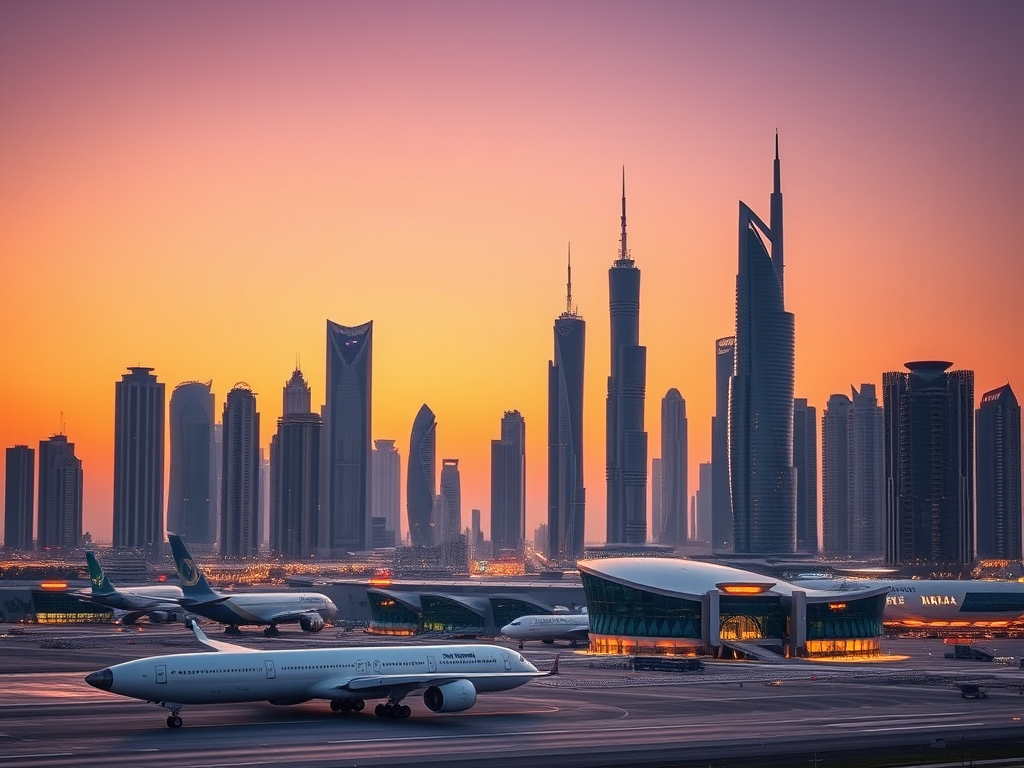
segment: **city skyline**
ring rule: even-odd
[[[951,359],[976,372],[978,392],[1024,381],[1024,361],[1012,352],[1024,332],[1024,311],[1015,297],[1024,278],[1010,227],[1024,182],[1024,151],[1016,142],[1024,117],[1014,57],[1023,11],[1015,4],[934,4],[926,29],[911,6],[851,8],[784,3],[773,6],[557,6],[537,25],[538,10],[405,6],[397,16],[367,7],[311,8],[311,20],[258,3],[243,19],[227,6],[177,10],[99,2],[53,15],[27,2],[0,7],[0,96],[8,107],[0,122],[0,224],[9,277],[0,288],[0,317],[8,366],[0,376],[0,445],[34,445],[57,430],[61,411],[84,467],[84,528],[100,541],[111,539],[113,382],[127,364],[152,365],[165,383],[214,380],[219,413],[227,386],[244,379],[258,392],[275,393],[298,353],[318,404],[324,402],[323,322],[374,322],[373,437],[405,440],[419,404],[429,401],[443,426],[438,455],[459,456],[465,507],[487,509],[489,448],[495,418],[515,407],[533,424],[544,424],[551,310],[558,307],[565,241],[573,241],[576,297],[590,324],[584,399],[587,540],[604,539],[604,389],[609,368],[605,273],[614,257],[619,169],[630,175],[630,240],[644,270],[640,339],[648,349],[647,390],[685,392],[690,426],[689,487],[697,488],[697,464],[710,458],[710,418],[714,409],[712,340],[732,334],[736,200],[763,211],[771,137],[779,127],[787,164],[787,309],[797,317],[796,392],[819,410],[851,381],[881,383],[881,374],[913,359]],[[546,519],[546,429],[527,435],[527,531]],[[764,60],[774,62],[773,86],[740,103],[732,96]],[[601,121],[611,93],[623,94],[620,121]],[[920,221],[943,221],[942,237],[922,237]],[[660,427],[647,409],[649,444],[660,444]],[[280,417],[276,397],[261,406],[268,424]],[[956,299],[962,311],[936,314],[930,307]],[[241,21],[227,42],[213,30]]]

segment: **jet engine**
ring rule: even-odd
[[[473,684],[467,680],[458,680],[439,686],[431,686],[424,692],[423,699],[427,708],[434,712],[460,712],[468,709],[475,704],[477,692]]]
[[[318,614],[313,614],[307,614],[300,617],[299,622],[301,629],[306,632],[319,632],[325,627],[325,620]]]
[[[174,614],[164,611],[150,611],[148,614],[149,618],[152,623],[166,623],[174,620]]]

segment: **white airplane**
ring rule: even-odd
[[[277,625],[283,623],[298,622],[304,632],[317,632],[323,629],[325,622],[336,614],[337,609],[333,602],[323,594],[312,592],[271,592],[224,594],[213,591],[188,551],[181,537],[176,534],[168,534],[177,571],[183,590],[182,606],[190,612],[226,625],[225,634],[240,634],[239,625],[268,625],[264,632],[268,637],[280,634]]]
[[[183,724],[179,713],[184,705],[266,701],[278,705],[294,705],[314,699],[327,699],[333,712],[358,712],[364,709],[366,699],[386,699],[374,708],[377,718],[405,719],[411,715],[411,707],[400,702],[411,693],[422,689],[424,705],[433,712],[460,712],[474,706],[478,693],[510,690],[541,676],[557,674],[557,657],[551,672],[540,672],[517,652],[491,645],[434,645],[316,649],[258,650],[209,639],[195,621],[187,620],[198,640],[219,652],[189,653],[158,656],[125,662],[89,674],[84,681],[98,689],[156,704],[170,711],[166,726],[177,729]]]
[[[121,588],[115,587],[104,572],[93,551],[86,551],[86,557],[90,574],[91,586],[90,590],[76,590],[73,594],[80,599],[120,611],[126,611],[123,620],[125,624],[134,624],[141,616],[147,615],[153,623],[175,622],[184,619],[185,611],[180,604],[184,594],[180,587],[173,585],[156,585]]]
[[[519,648],[522,649],[524,640],[539,640],[549,644],[556,640],[562,639],[569,640],[572,646],[588,639],[589,627],[589,615],[585,613],[577,614],[529,615],[520,617],[501,628],[501,634],[519,641]]]

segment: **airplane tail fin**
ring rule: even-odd
[[[86,557],[88,565],[91,584],[91,590],[93,595],[109,595],[114,594],[116,590],[105,574],[93,551],[86,551]]]
[[[182,586],[183,593],[186,598],[201,599],[205,600],[215,595],[205,577],[195,563],[180,535],[174,534],[168,534],[168,539],[170,543],[178,576]]]
[[[559,669],[559,662],[560,654],[556,654],[552,667],[548,672],[546,676],[556,676],[560,674]]]

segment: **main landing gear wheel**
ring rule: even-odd
[[[176,715],[169,715],[167,719],[167,727],[174,729],[182,727],[183,722],[181,717]]]
[[[363,710],[365,706],[365,701],[357,699],[333,699],[330,703],[330,707],[333,712],[347,713],[352,712],[358,712]]]
[[[277,626],[271,625],[264,629],[263,634],[267,637],[275,637],[281,635],[280,631]]]
[[[224,629],[224,634],[234,636],[243,634],[237,625],[229,625]]]
[[[375,715],[380,718],[395,719],[404,719],[410,717],[411,713],[411,709],[408,705],[394,704],[378,704],[375,708]]]

